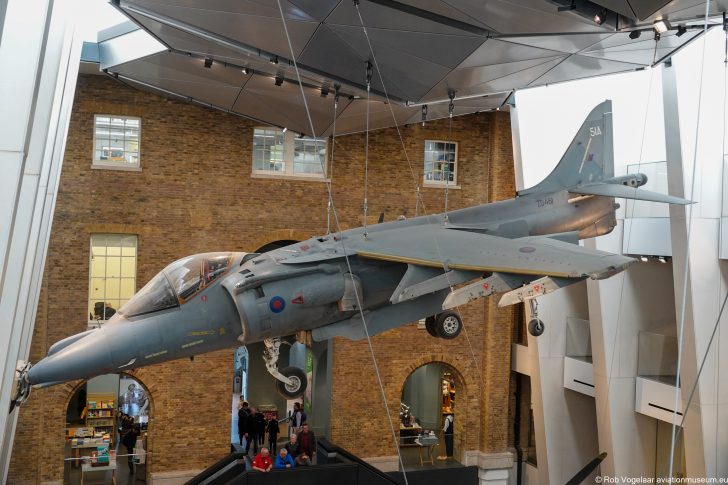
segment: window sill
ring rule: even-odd
[[[93,170],[111,170],[122,171],[141,172],[142,170],[141,166],[133,166],[111,165],[112,164],[107,165],[103,164],[92,163],[91,168]]]
[[[461,186],[456,184],[451,184],[439,183],[427,181],[423,182],[423,187],[426,188],[434,188],[445,189],[446,187],[449,189],[454,189],[458,190],[461,189]]]
[[[301,181],[314,182],[324,182],[322,183],[330,182],[330,179],[319,176],[314,176],[296,175],[286,174],[270,173],[272,174],[255,172],[251,174],[251,178],[267,179],[284,180]]]

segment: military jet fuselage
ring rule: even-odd
[[[427,330],[436,337],[455,338],[463,325],[454,307],[480,297],[505,292],[500,304],[510,304],[530,299],[587,278],[605,278],[625,269],[635,260],[624,256],[579,247],[578,240],[608,233],[617,225],[615,196],[682,204],[688,201],[637,189],[647,181],[644,175],[613,176],[611,102],[605,101],[592,111],[556,169],[538,186],[519,192],[518,198],[435,215],[400,220],[314,238],[262,254],[231,253],[205,253],[187,257],[170,264],[149,282],[101,328],[75,335],[53,345],[43,360],[18,372],[19,403],[31,385],[45,385],[125,370],[248,343],[265,341],[267,369],[280,381],[279,390],[290,397],[302,393],[306,377],[298,368],[277,369],[279,338],[308,330],[315,341],[341,336],[358,340],[425,317]],[[537,321],[531,332],[544,331]]]

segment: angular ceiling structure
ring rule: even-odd
[[[114,4],[135,23],[113,29],[99,35],[100,65],[107,73],[137,88],[160,92],[310,135],[325,136],[335,133],[351,133],[366,129],[366,108],[369,104],[369,129],[422,121],[425,105],[427,120],[449,116],[451,97],[453,116],[501,108],[514,90],[606,74],[631,71],[658,64],[703,32],[695,23],[704,14],[703,0],[576,0],[279,0],[258,0],[114,0]],[[673,27],[656,38],[652,23],[660,18],[670,21]],[[712,15],[724,10],[728,0],[711,1]],[[369,94],[366,89],[368,72],[371,77]],[[601,15],[601,24],[594,22],[594,15]],[[677,30],[677,25],[688,25],[687,30]]]

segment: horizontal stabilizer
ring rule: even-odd
[[[584,280],[586,278],[560,278],[544,277],[536,280],[527,285],[504,294],[497,305],[501,307],[517,304],[540,296],[545,295],[564,287]]]
[[[681,198],[641,189],[635,188],[620,184],[607,184],[601,183],[599,184],[593,184],[574,187],[569,189],[570,193],[585,195],[594,195],[657,202],[673,204],[686,205],[694,202]]]

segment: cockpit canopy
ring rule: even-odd
[[[172,263],[159,273],[128,301],[118,312],[125,316],[131,317],[175,307],[185,303],[196,294],[204,289],[229,271],[234,259],[234,253],[218,253],[203,253],[183,258]]]

